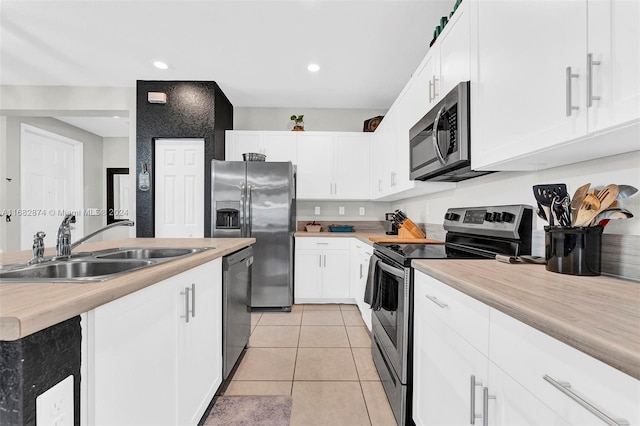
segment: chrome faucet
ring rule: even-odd
[[[72,244],[70,241],[70,233],[71,223],[75,223],[75,216],[72,214],[67,214],[63,220],[58,230],[58,234],[56,252],[56,257],[66,257],[70,256],[72,250],[82,243],[100,233],[117,226],[134,226],[135,222],[130,220],[118,221],[105,226],[81,238]]]
[[[34,239],[32,249],[33,257],[28,263],[29,265],[41,263],[44,259],[44,238],[46,235],[44,231],[39,231],[34,235]]]
[[[71,224],[77,222],[74,214],[68,213],[64,218],[58,229],[57,234],[56,257],[69,256],[71,252],[70,242],[71,238]]]

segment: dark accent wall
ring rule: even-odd
[[[204,222],[205,237],[211,237],[211,182],[209,178],[211,171],[211,159],[225,160],[225,131],[233,128],[233,106],[217,84],[209,81],[137,81],[137,100],[136,123],[137,135],[136,158],[136,223],[137,237],[154,237],[154,192],[155,188],[154,171],[154,164],[155,139],[160,138],[205,138],[205,180],[204,191],[205,207]],[[140,191],[137,184],[142,162],[146,163],[151,180],[151,188],[147,191]],[[147,92],[162,92],[167,94],[167,104],[152,104],[147,101]]]
[[[77,316],[16,341],[0,341],[0,425],[36,425],[36,397],[71,375],[74,377],[74,425],[80,425],[80,393],[81,335],[80,317]]]

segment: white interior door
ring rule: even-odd
[[[83,235],[83,147],[82,143],[23,123],[21,127],[20,152],[20,208],[15,214],[19,216],[20,226],[20,249],[31,249],[34,235],[37,231],[44,231],[47,236],[45,240],[46,247],[55,245],[57,229],[66,211],[76,211],[76,223],[72,231],[72,242]]]
[[[159,238],[164,237],[189,237],[200,238],[204,237],[204,139],[191,139],[157,139],[155,145],[155,236]]]

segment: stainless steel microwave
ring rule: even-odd
[[[410,130],[410,180],[450,182],[457,182],[490,173],[486,171],[471,171],[470,140],[470,105],[469,98],[470,82],[461,82],[452,90],[421,119]]]

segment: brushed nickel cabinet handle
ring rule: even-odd
[[[610,426],[628,426],[630,423],[625,419],[614,419],[574,392],[571,388],[571,384],[567,382],[560,382],[545,374],[542,378],[545,380],[584,408]]]
[[[573,110],[579,110],[579,106],[572,106],[572,78],[578,78],[579,74],[572,73],[571,67],[567,67],[565,76],[566,82],[565,80],[566,88],[566,116],[569,117],[571,116]]]
[[[495,395],[490,397],[489,392],[487,387],[484,387],[483,390],[483,426],[488,426],[488,408],[489,399],[496,399]]]
[[[189,294],[191,289],[189,287],[185,287],[184,291],[179,293],[185,296],[185,315],[181,315],[180,318],[184,318],[186,323],[190,322],[189,321],[189,311],[190,313],[189,304]]]
[[[192,283],[191,288],[191,302],[192,300],[191,307],[191,316],[194,317],[195,317],[195,308],[196,304],[195,302],[196,298],[195,294],[195,283]]]
[[[475,420],[483,416],[475,414],[475,388],[478,386],[482,386],[482,382],[476,381],[475,375],[471,375],[470,378],[470,424],[475,426]]]
[[[589,53],[587,56],[587,66],[586,70],[587,76],[587,107],[593,106],[593,100],[601,100],[600,96],[593,96],[593,66],[601,65],[601,61],[593,61],[593,54]]]
[[[431,296],[427,294],[425,297],[433,302],[441,308],[444,309],[448,307],[448,306],[446,303],[442,302],[435,297],[436,296]]]

